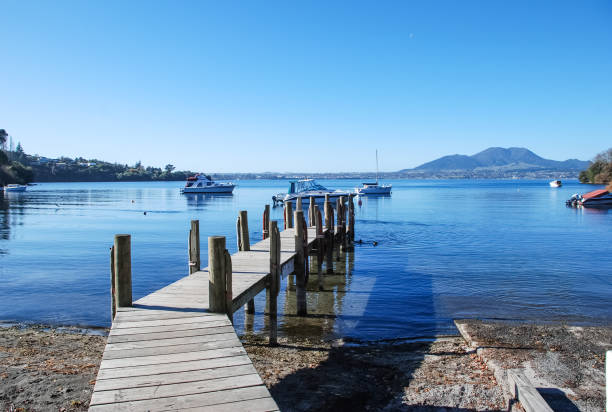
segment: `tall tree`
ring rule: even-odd
[[[5,129],[0,129],[0,146],[4,149],[8,136],[9,136]]]

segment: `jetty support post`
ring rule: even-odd
[[[302,197],[300,196],[298,196],[296,200],[296,210],[303,210],[303,206]]]
[[[269,236],[270,211],[270,205],[266,204],[265,207],[263,214],[262,237],[263,240],[267,239]]]
[[[224,295],[225,299],[225,303],[226,313],[231,323],[233,324],[233,308],[232,310],[233,298],[232,285],[233,281],[232,276],[232,263],[231,256],[226,248],[224,251],[225,275],[225,293]]]
[[[319,207],[315,205],[314,210],[315,221],[316,233],[316,238],[315,245],[316,243],[317,272],[319,281],[321,281],[321,277],[323,258],[324,254],[325,240],[323,232],[322,221],[322,215]]]
[[[113,254],[114,274],[114,294],[115,310],[120,307],[132,307],[132,301],[131,244],[131,235],[127,234],[117,234],[114,238]]]
[[[226,238],[223,236],[209,236],[208,241],[209,283],[209,308],[211,312],[218,313],[231,313],[231,304],[228,308],[228,294],[231,300],[231,271],[228,277],[227,259],[228,253],[226,249]]]
[[[248,214],[246,210],[244,210],[239,212],[238,222],[239,230],[239,251],[250,251],[250,244],[248,222]],[[245,310],[247,314],[255,314],[255,308],[254,299],[250,299],[247,303]]]
[[[342,215],[343,197],[339,197],[336,201],[336,232],[334,236],[338,238],[339,249],[342,250],[343,236],[344,234],[342,228]],[[336,260],[339,261],[340,257],[338,253]]]
[[[270,281],[266,291],[267,312],[269,316],[269,346],[277,346],[277,298],[280,291],[280,243],[280,234],[276,220],[269,223],[270,243]]]
[[[329,199],[329,195],[326,195],[325,210],[326,238],[327,237],[325,252],[326,256],[326,274],[334,274],[333,263],[333,258],[334,238],[335,234],[334,221],[334,214],[332,205]]]
[[[302,210],[296,210],[294,213],[295,223],[295,256],[294,269],[296,280],[296,289],[297,311],[297,316],[303,316],[307,314],[306,299],[306,281],[305,260],[304,227],[302,223],[304,219]]]
[[[354,250],[355,227],[355,212],[353,199],[355,194],[350,194],[348,200],[348,219],[347,234],[348,250]]]
[[[284,224],[285,229],[293,228],[293,219],[292,204],[289,200],[285,202],[284,214],[284,218],[285,226]]]
[[[199,220],[191,220],[190,230],[189,235],[188,243],[189,255],[189,274],[192,274],[200,270],[201,263],[200,254],[200,243],[199,224]]]
[[[114,247],[114,243],[110,250],[110,261],[111,287],[110,292],[111,290],[111,324],[116,314],[115,288],[115,276]]]
[[[309,200],[308,221],[310,227],[314,227],[316,226],[315,217],[316,216],[315,209],[316,203],[315,205],[315,200],[313,196],[311,196]]]

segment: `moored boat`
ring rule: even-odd
[[[549,186],[553,188],[557,188],[562,186],[562,182],[559,180],[554,180],[549,182]]]
[[[185,194],[192,193],[232,193],[235,186],[232,182],[214,182],[210,176],[201,174],[196,175],[188,178],[184,188],[181,189],[181,193]]]
[[[313,179],[301,179],[303,180],[291,181],[289,182],[290,184],[288,193],[282,193],[272,196],[273,204],[288,202],[295,203],[298,197],[307,198],[313,197],[317,203],[324,201],[326,195],[329,195],[330,199],[335,199],[341,196],[348,196],[351,192],[345,191],[328,189],[318,183]]]
[[[26,185],[10,184],[9,184],[4,187],[4,192],[25,192],[27,188],[27,186]]]
[[[378,152],[376,149],[376,182],[364,182],[361,187],[355,188],[355,193],[362,195],[390,195],[392,187],[391,185],[383,185],[379,184],[378,179]]]
[[[582,195],[574,194],[569,200],[565,201],[568,206],[573,206],[596,207],[603,206],[608,207],[612,206],[612,193],[605,189],[600,189]]]

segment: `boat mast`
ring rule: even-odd
[[[378,152],[376,148],[376,183],[378,186]]]

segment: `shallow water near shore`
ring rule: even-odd
[[[612,209],[570,209],[563,202],[573,194],[598,188],[567,181],[560,189],[550,189],[546,181],[393,180],[393,196],[363,198],[361,206],[356,205],[356,238],[364,241],[351,253],[341,254],[335,258],[335,275],[318,277],[316,273],[310,275],[308,301],[310,315],[306,318],[296,318],[292,277],[283,281],[279,299],[279,331],[282,336],[346,337],[364,341],[456,333],[451,319],[473,317],[587,324],[612,324]],[[233,196],[180,195],[181,182],[76,183],[48,183],[30,187],[26,193],[0,194],[0,320],[39,323],[109,326],[109,250],[115,233],[132,234],[133,291],[135,300],[187,275],[187,239],[190,219],[200,219],[201,249],[206,252],[207,235],[225,235],[230,253],[236,250],[235,221],[239,210],[248,210],[251,242],[260,240],[263,205],[271,202],[271,196],[287,189],[286,181],[239,181]],[[265,296],[262,292],[256,300],[257,313],[251,320],[239,310],[234,317],[238,333],[265,329],[262,313]],[[350,180],[321,181],[326,187],[350,189],[361,183]],[[282,220],[282,209],[272,208],[271,219]]]

